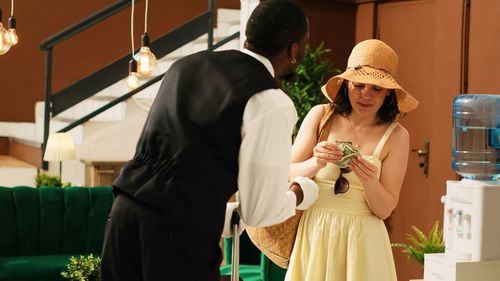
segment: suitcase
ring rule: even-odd
[[[221,276],[220,281],[243,281],[243,279],[239,277],[239,259],[240,241],[239,232],[240,234],[239,225],[240,217],[236,209],[234,209],[231,219],[231,224],[233,236],[232,251],[231,271],[231,275],[225,275]]]

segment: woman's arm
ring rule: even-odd
[[[307,114],[302,123],[292,147],[290,174],[290,180],[298,176],[302,176],[311,178],[315,176],[318,171],[325,166],[327,162],[337,162],[342,158],[342,153],[335,144],[330,144],[325,141],[318,143],[317,135],[320,122],[325,112],[325,105],[316,105]]]
[[[390,215],[397,205],[401,188],[404,178],[407,166],[409,150],[409,134],[405,128],[399,125],[391,135],[384,148],[389,150],[386,157],[382,161],[380,180],[377,180],[377,167],[361,157],[352,161],[351,167],[362,183],[364,188],[366,198],[370,209],[375,215],[381,219],[386,219]]]

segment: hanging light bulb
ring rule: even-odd
[[[16,20],[14,16],[10,16],[8,20],[8,30],[11,47],[17,44],[19,40],[18,36],[16,32]]]
[[[147,32],[144,32],[141,37],[141,48],[137,54],[134,57],[137,62],[138,72],[139,77],[147,77],[151,75],[154,71],[157,65],[157,60],[155,55],[151,52],[150,47],[150,42],[149,37]]]
[[[16,31],[16,20],[14,17],[14,0],[11,0],[11,14],[8,20],[8,27],[9,39],[9,43],[12,47],[13,46],[17,44],[19,39],[18,38]]]
[[[151,52],[150,47],[150,39],[147,31],[148,13],[148,5],[149,1],[146,0],[145,5],[144,28],[144,32],[141,37],[141,48],[134,58],[135,58],[138,64],[138,73],[139,77],[147,77],[153,74],[157,65],[157,59],[155,55]]]
[[[137,73],[137,61],[134,59],[133,59],[129,61],[129,75],[126,80],[127,82],[128,87],[133,90],[139,86],[139,81]]]
[[[132,54],[132,58],[129,62],[129,74],[126,80],[127,85],[131,90],[136,89],[139,85],[139,81],[137,71],[137,62],[134,57],[134,50],[135,52],[134,43],[134,35],[133,37],[134,32],[134,28],[133,22],[134,24],[134,18],[135,0],[131,0],[131,9],[130,30],[131,44]]]
[[[9,32],[5,29],[2,23],[2,11],[0,8],[0,55],[2,55],[6,53],[10,48],[11,47],[10,38]]]

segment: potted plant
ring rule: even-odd
[[[443,253],[445,249],[445,245],[443,239],[443,232],[439,228],[439,221],[436,221],[431,229],[427,235],[413,224],[412,228],[414,231],[416,236],[408,233],[406,239],[410,242],[409,244],[403,243],[393,243],[392,246],[397,248],[401,248],[403,253],[405,253],[408,257],[408,262],[412,259],[416,261],[423,266],[424,264],[424,255],[431,253]]]
[[[101,257],[94,257],[91,253],[90,255],[77,257],[73,256],[69,258],[69,263],[66,271],[61,272],[62,277],[67,280],[74,281],[100,281],[100,273]]]
[[[290,97],[294,103],[298,114],[299,119],[296,126],[298,128],[309,111],[314,106],[318,104],[324,103],[327,101],[321,91],[321,87],[329,78],[335,74],[340,73],[340,69],[334,69],[325,55],[332,50],[325,48],[322,42],[316,49],[312,49],[308,46],[306,49],[306,54],[303,60],[297,69],[297,75],[293,81],[285,82],[283,84],[283,89]]]
[[[70,182],[64,183],[62,182],[60,177],[58,176],[52,176],[45,172],[40,172],[35,176],[34,183],[35,183],[35,187],[47,186],[56,187],[68,187],[72,185]]]

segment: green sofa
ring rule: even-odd
[[[66,269],[69,257],[90,254],[100,254],[106,222],[114,198],[110,187],[68,187],[64,188],[52,187],[44,187],[38,188],[18,186],[19,187],[0,187],[0,281],[28,281],[64,280],[59,273]]]
[[[64,281],[60,272],[65,270],[71,256],[77,256],[91,254],[100,255],[106,222],[114,198],[110,187],[42,187],[38,188],[19,186],[17,187],[0,187],[0,281]],[[241,256],[240,260],[242,264],[260,264],[260,252],[251,242],[245,233],[241,238]],[[286,271],[269,262],[267,270],[268,281],[282,281]]]

